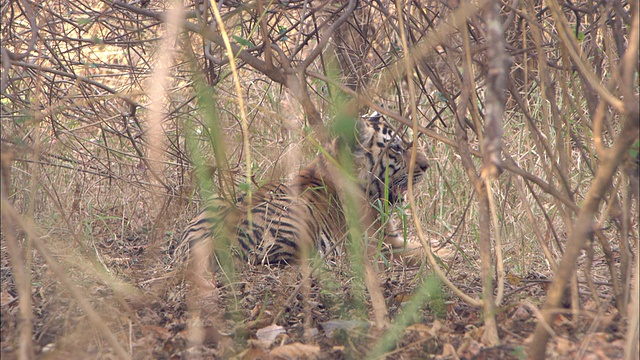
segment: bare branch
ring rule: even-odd
[[[607,150],[590,188],[582,205],[567,244],[566,250],[559,264],[557,273],[549,290],[543,310],[543,320],[548,324],[552,323],[554,309],[559,306],[564,289],[574,270],[578,256],[593,234],[594,216],[604,196],[604,192],[609,188],[613,176],[627,151],[638,138],[638,131],[640,127],[640,119],[637,113],[629,116],[618,138],[611,149]],[[547,341],[550,335],[542,324],[538,324],[528,351],[529,355],[532,359],[544,359]]]

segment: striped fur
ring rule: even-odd
[[[229,249],[234,249],[239,257],[252,264],[282,264],[291,263],[303,256],[307,256],[315,250],[323,254],[335,248],[336,243],[346,236],[346,223],[340,196],[342,189],[331,174],[335,172],[330,162],[321,155],[306,167],[289,183],[268,183],[252,193],[251,200],[244,198],[234,205],[226,203],[220,199],[211,199],[199,214],[187,227],[180,241],[178,252],[188,257],[197,247],[205,247],[203,251],[210,254],[214,243],[220,248],[223,239],[229,239]],[[358,137],[353,154],[354,165],[363,194],[368,194],[366,201],[370,204],[385,197],[392,203],[398,201],[407,187],[410,156],[410,150],[383,120],[379,114],[362,120],[358,127]],[[418,152],[414,174],[414,182],[418,182],[428,167],[426,157]],[[396,248],[403,240],[389,224],[385,230],[385,241]]]

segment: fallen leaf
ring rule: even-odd
[[[145,325],[143,326],[142,327],[143,331],[146,331],[154,334],[155,337],[159,339],[165,340],[171,337],[171,332],[167,329],[166,328],[154,325]]]
[[[317,359],[320,351],[320,347],[315,345],[308,345],[300,343],[291,344],[280,346],[273,349],[269,354],[273,359],[292,360],[308,360]]]
[[[279,335],[285,332],[285,330],[283,327],[276,324],[273,324],[260,329],[256,333],[256,337],[260,340],[265,342],[269,344],[269,345],[273,343],[277,337]]]
[[[259,347],[254,346],[250,344],[250,348],[246,350],[238,355],[238,358],[242,360],[263,360],[270,359],[270,356],[264,351]]]
[[[440,321],[436,320],[434,320],[434,321],[431,328],[431,333],[435,335],[434,336],[438,334],[440,331],[444,331],[448,330]]]
[[[443,349],[442,356],[444,358],[450,359],[459,360],[459,358],[453,345],[447,343],[443,345]]]
[[[565,356],[569,354],[571,352],[575,350],[576,345],[569,340],[561,337],[558,337],[556,340],[557,344],[556,351],[561,355]]]
[[[522,280],[521,279],[521,278],[508,272],[507,272],[506,276],[508,280],[508,281],[511,285],[516,286],[520,284]]]
[[[553,321],[554,321],[554,327],[560,327],[565,325],[569,325],[572,323],[571,322],[568,318],[561,314],[556,314],[556,315]]]
[[[16,296],[15,299],[12,295],[5,291],[2,291],[0,294],[0,300],[1,306],[5,307],[4,306],[14,302],[17,298]]]
[[[478,355],[481,351],[483,347],[480,343],[472,339],[471,338],[469,345],[469,347],[467,349],[467,353],[471,355],[470,357],[474,357]]]
[[[411,300],[411,295],[406,293],[400,293],[402,294],[397,294],[395,297],[395,301],[400,302],[398,303],[403,303],[407,302]]]
[[[512,320],[523,321],[529,319],[531,316],[527,310],[524,306],[519,306],[514,312],[512,315]]]
[[[434,333],[433,333],[431,328],[421,323],[417,323],[407,327],[406,331],[413,331],[417,332],[422,336],[427,336],[430,338],[434,336]]]

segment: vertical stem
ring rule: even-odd
[[[13,275],[17,290],[19,311],[18,323],[19,339],[19,350],[18,355],[19,359],[33,359],[35,356],[32,340],[33,315],[31,311],[32,306],[29,276],[16,234],[17,234],[17,228],[13,218],[6,213],[5,206],[2,206],[2,225],[8,251],[10,256]],[[0,178],[1,195],[4,202],[8,203],[10,180],[11,155],[3,152],[1,161]]]
[[[458,150],[462,164],[469,178],[469,182],[475,187],[478,196],[479,218],[479,243],[481,263],[481,276],[483,280],[483,301],[485,328],[484,339],[487,344],[496,345],[500,343],[495,318],[493,288],[493,281],[491,267],[491,244],[489,203],[487,189],[484,182],[479,176],[471,158],[464,119],[469,104],[470,96],[472,90],[470,78],[473,76],[470,72],[469,68],[465,67],[463,71],[463,83],[459,106],[456,113],[457,117],[455,123],[456,141],[458,145]]]
[[[639,120],[638,112],[631,114],[625,123],[619,137],[611,148],[603,154],[602,162],[580,209],[572,231],[567,243],[566,250],[559,264],[557,272],[549,289],[546,301],[542,311],[542,320],[537,326],[528,351],[531,359],[545,359],[546,345],[549,338],[549,333],[545,328],[545,324],[552,324],[554,311],[559,305],[566,285],[574,272],[578,256],[593,234],[594,217],[606,190],[610,187],[611,180],[623,158],[624,154],[638,137]]]

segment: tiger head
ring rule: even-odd
[[[371,202],[384,198],[392,204],[396,204],[408,188],[409,172],[409,167],[411,159],[411,145],[406,145],[403,141],[384,120],[379,113],[375,113],[366,117],[359,123],[357,141],[354,152],[354,161],[357,174],[367,192]],[[413,173],[413,184],[417,183],[421,178],[429,166],[426,156],[419,151],[416,154],[415,165]]]

